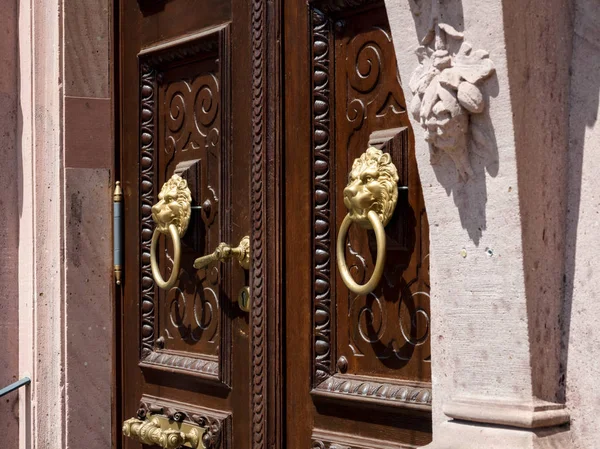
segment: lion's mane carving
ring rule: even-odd
[[[354,161],[347,185],[344,191],[344,203],[348,210],[352,219],[363,227],[370,227],[367,215],[369,211],[373,210],[378,214],[384,226],[388,223],[394,210],[398,196],[397,184],[399,179],[396,167],[392,162],[389,154],[370,146],[366,152]]]
[[[191,215],[191,194],[186,180],[175,174],[164,184],[158,196],[159,200],[152,208],[152,217],[156,224],[159,231],[163,233],[169,233],[168,228],[170,224],[175,224],[180,235],[183,235],[189,223]]]

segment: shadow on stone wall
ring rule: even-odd
[[[571,66],[570,112],[569,163],[567,202],[567,216],[565,250],[564,303],[562,330],[560,391],[562,400],[572,402],[571,407],[579,409],[575,420],[582,418],[596,422],[598,364],[595,355],[598,349],[593,342],[598,340],[598,323],[597,302],[594,296],[600,284],[597,259],[600,246],[598,242],[599,236],[587,227],[598,219],[598,174],[583,165],[584,158],[597,160],[600,142],[600,131],[598,122],[600,89],[600,11],[597,1],[575,0],[573,51]],[[597,434],[598,425],[588,424],[588,435],[582,436],[592,444],[597,444],[599,438]],[[573,343],[577,350],[577,357],[571,362],[582,366],[569,367],[569,345]],[[567,397],[567,383],[575,393],[573,398]],[[567,372],[577,373],[577,378],[567,379]],[[576,320],[575,326],[572,330],[572,320]],[[586,264],[580,264],[585,258]]]
[[[542,9],[539,4],[517,0],[504,0],[502,4],[509,89],[511,102],[519,199],[518,205],[521,225],[522,267],[514,267],[523,271],[527,309],[522,312],[528,323],[532,393],[534,397],[555,403],[560,400],[560,324],[563,290],[565,217],[567,193],[568,120],[569,106],[569,65],[572,50],[570,10],[562,0],[548,0]]]

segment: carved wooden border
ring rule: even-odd
[[[350,400],[366,401],[386,406],[399,406],[405,408],[421,410],[430,410],[431,404],[431,389],[428,385],[406,382],[393,382],[358,376],[335,374],[330,376],[318,385],[312,391],[313,396],[332,399],[338,399],[342,398]]]
[[[334,125],[330,69],[333,63],[332,54],[334,44],[333,33],[334,19],[331,14],[377,2],[371,0],[332,0],[320,3],[318,7],[314,1],[309,6],[311,23],[312,99],[313,202],[313,287],[313,387],[311,394],[315,397],[374,403],[387,406],[431,410],[431,389],[429,385],[406,382],[374,379],[336,373],[334,365],[335,339],[335,298],[332,287],[334,280],[332,272],[335,251],[332,245],[333,223],[335,223],[333,196],[331,192],[334,151],[333,146]]]
[[[281,55],[281,44],[277,38],[281,33],[282,0],[252,0],[250,4],[251,12],[252,54],[252,171],[250,184],[252,260],[250,279],[252,304],[251,309],[251,358],[252,418],[250,423],[253,449],[276,449],[284,447],[283,377],[282,336],[281,319],[282,315],[280,267],[282,262],[279,246],[282,242],[281,173],[280,111]]]
[[[332,369],[332,350],[334,346],[331,332],[334,315],[332,307],[332,282],[331,273],[333,250],[332,252],[331,232],[333,204],[331,197],[331,167],[335,165],[331,161],[331,136],[333,135],[330,105],[331,94],[330,89],[330,22],[327,16],[317,9],[312,9],[311,13],[312,43],[312,91],[313,117],[312,123],[313,169],[313,260],[314,342],[314,370],[313,385],[318,385],[330,376]]]
[[[138,54],[140,70],[140,190],[141,194],[140,203],[141,238],[140,243],[141,265],[140,287],[141,350],[139,366],[143,369],[153,369],[192,375],[206,380],[217,381],[229,385],[230,381],[229,344],[231,330],[222,307],[220,321],[221,342],[219,361],[213,356],[189,356],[156,350],[156,302],[156,286],[152,276],[150,262],[150,248],[154,225],[151,214],[151,208],[155,201],[157,192],[155,167],[157,108],[157,90],[161,65],[193,57],[199,54],[209,52],[219,52],[221,71],[221,84],[225,86],[229,83],[229,25],[223,25],[167,43],[160,44],[144,50]],[[220,92],[228,92],[229,88],[222,88]],[[222,103],[229,104],[226,98]]]
[[[137,413],[137,418],[143,420],[149,414],[158,414],[176,422],[186,422],[204,427],[206,430],[202,437],[203,447],[207,449],[232,449],[232,416],[228,413],[197,406],[169,400],[148,395],[143,395]]]
[[[355,436],[317,429],[315,429],[311,437],[311,449],[379,449],[383,448],[392,449],[413,449],[418,446],[395,443],[388,441],[384,441],[376,439]]]
[[[256,449],[267,447],[267,421],[266,417],[267,391],[267,344],[268,340],[267,323],[267,289],[265,284],[266,267],[265,262],[265,229],[266,181],[265,155],[266,149],[265,130],[266,126],[265,115],[267,113],[265,89],[266,59],[266,31],[265,27],[267,8],[266,0],[252,0],[252,125],[252,164],[251,187],[252,233],[251,235],[252,253],[251,280],[252,284],[251,298],[252,302],[251,310],[252,336],[251,340],[252,354],[252,447]]]

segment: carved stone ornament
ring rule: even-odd
[[[420,65],[413,73],[408,85],[414,95],[409,110],[425,131],[425,140],[430,143],[432,165],[436,163],[442,151],[449,155],[454,162],[462,179],[467,180],[473,173],[470,162],[469,147],[469,135],[471,135],[475,150],[483,150],[488,146],[491,140],[481,128],[471,121],[471,115],[483,113],[486,105],[480,86],[482,82],[493,74],[495,69],[487,51],[481,50],[472,51],[472,46],[464,40],[463,34],[447,24],[441,23],[434,19],[431,26],[416,52],[419,58]],[[456,52],[452,52],[448,43],[448,38],[462,43]]]

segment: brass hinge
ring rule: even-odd
[[[114,272],[114,278],[117,285],[121,285],[122,279],[122,265],[123,261],[122,240],[122,227],[123,195],[120,182],[116,180],[113,196],[113,250]]]

